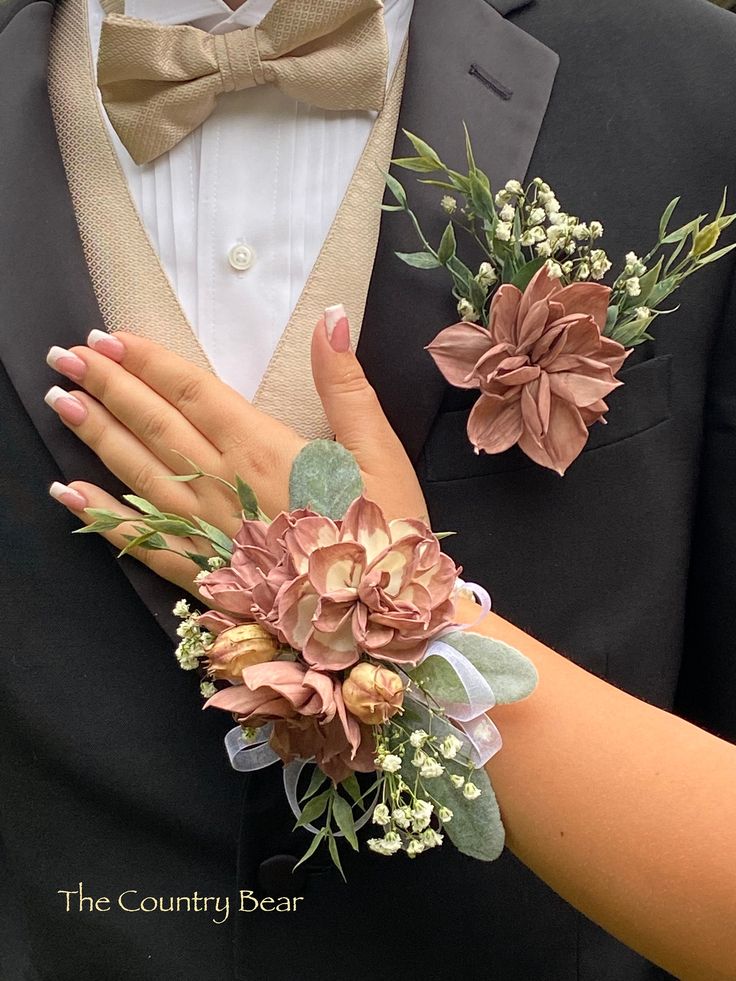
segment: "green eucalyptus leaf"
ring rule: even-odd
[[[534,275],[537,273],[547,260],[543,257],[538,257],[522,266],[511,281],[512,285],[516,286],[519,290],[523,292],[529,284]]]
[[[425,157],[419,156],[417,157],[412,157],[396,158],[391,161],[393,165],[415,172],[426,173],[435,172],[442,167],[432,159]]]
[[[648,298],[651,292],[659,280],[662,268],[664,258],[662,255],[656,264],[647,271],[640,279],[641,294],[635,298],[637,306],[642,306],[647,304]]]
[[[384,174],[386,184],[389,190],[399,204],[405,209],[408,205],[406,193],[403,187],[399,181],[389,173]]]
[[[423,251],[411,253],[396,252],[397,257],[410,266],[421,269],[432,269],[439,268],[443,265],[436,256],[429,252]]]
[[[200,473],[193,473],[195,474],[175,475],[165,475],[165,479],[176,482],[191,482],[200,478],[204,475]]]
[[[202,570],[208,572],[212,571],[209,565],[209,557],[200,553],[196,553],[188,551],[182,553]]]
[[[159,518],[150,518],[147,523],[152,528],[159,532],[180,537],[187,537],[193,534],[198,534],[197,528],[189,522],[183,519],[174,519],[163,517]]]
[[[228,558],[232,555],[233,545],[232,540],[223,532],[200,517],[195,516],[194,519],[196,523],[213,545],[218,552],[225,551],[224,557]]]
[[[446,168],[445,172],[448,178],[455,186],[457,190],[466,196],[469,196],[470,190],[470,183],[469,178],[460,173]]]
[[[456,788],[450,780],[451,764],[443,775],[431,781],[432,792],[441,806],[449,807],[453,812],[452,820],[445,825],[443,830],[461,853],[482,861],[494,861],[502,854],[505,843],[505,832],[496,798],[486,771],[482,768],[468,772],[457,768],[454,772],[464,774],[481,792],[481,796],[471,802],[464,798],[462,789]]]
[[[437,261],[443,265],[456,255],[456,241],[453,224],[449,222],[442,236],[437,252]]]
[[[447,181],[432,179],[422,179],[417,182],[424,185],[435,186],[453,192],[462,192],[462,188],[456,183],[451,183]]]
[[[260,511],[256,495],[252,488],[242,480],[240,476],[236,475],[235,480],[238,499],[245,518],[249,520],[258,520]]]
[[[477,169],[475,161],[470,136],[467,126],[463,121],[463,126],[465,141],[466,156],[469,174],[475,173]]]
[[[353,801],[357,804],[361,801],[362,796],[359,784],[357,778],[353,772],[341,782],[341,787],[343,787],[349,795]]]
[[[307,444],[297,456],[292,467],[289,484],[291,510],[307,507],[334,520],[343,518],[350,504],[363,493],[363,482],[359,467],[354,457],[345,447],[333,440],[316,440]]]
[[[457,285],[460,289],[461,294],[470,298],[473,282],[477,286],[472,271],[455,255],[448,260],[446,267],[453,277]]]
[[[538,679],[537,672],[532,662],[516,649],[500,641],[469,631],[455,631],[442,637],[442,641],[453,647],[466,657],[486,680],[492,688],[497,704],[505,704],[527,698],[536,686]]]
[[[409,140],[419,156],[432,160],[435,165],[435,169],[442,169],[442,163],[436,151],[427,143],[419,137],[404,128],[403,133]]]
[[[232,557],[232,547],[228,549],[209,539],[211,545],[217,556],[223,559],[228,565],[231,561]]]
[[[138,528],[140,534],[136,536],[125,535],[124,537],[128,543],[120,550],[117,557],[119,558],[127,554],[135,548],[144,547],[147,541],[153,537],[157,532]]]
[[[294,865],[294,869],[310,858],[318,848],[327,835],[327,831],[323,827],[314,837],[308,849],[298,862]]]
[[[136,546],[144,550],[166,550],[168,547],[164,538],[160,534],[155,533],[140,536]],[[132,545],[136,541],[135,536],[123,535],[124,539]]]
[[[680,200],[679,196],[671,201],[666,208],[661,218],[659,228],[659,241],[663,240],[666,234],[668,224],[676,207]]]
[[[330,856],[334,864],[340,873],[344,881],[346,881],[344,872],[341,864],[337,842],[337,841],[333,836],[329,836],[328,841],[328,845]]]
[[[656,284],[649,293],[647,304],[650,308],[655,307],[678,287],[679,283],[678,277],[673,275],[667,277]]]
[[[294,827],[304,827],[320,817],[326,809],[330,799],[335,793],[334,789],[331,785],[330,788],[307,802],[304,807],[301,814]]]
[[[699,259],[697,264],[700,268],[705,265],[718,260],[736,248],[736,242],[730,245]]]
[[[727,200],[727,187],[724,187],[721,203],[719,207],[718,211],[715,217],[715,221],[720,222],[724,214]]]
[[[312,796],[316,793],[327,779],[327,775],[317,766],[315,765],[309,785],[301,800],[303,801]]]
[[[411,680],[417,684],[420,688],[437,698],[441,697],[443,701],[449,701],[459,703],[466,702],[466,693],[454,669],[444,658],[435,655],[431,655],[424,659],[420,665],[406,672]]]
[[[619,314],[619,305],[612,305],[608,307],[606,321],[603,332],[604,336],[611,337],[617,319]]]
[[[495,209],[492,195],[490,191],[487,177],[480,171],[474,171],[469,177],[469,192],[470,200],[476,212],[491,222],[495,219]]]
[[[649,317],[646,318],[640,318],[618,326],[612,335],[612,339],[616,341],[625,347],[630,346],[636,346],[640,343],[639,338],[646,332],[646,328],[653,318]]]
[[[129,494],[127,495],[123,495],[123,500],[124,500],[132,505],[144,514],[155,515],[160,515],[161,513],[159,509],[154,505],[146,500],[136,495]]]
[[[352,809],[351,805],[343,797],[336,795],[333,802],[332,813],[338,827],[355,851],[359,849]]]
[[[662,239],[662,244],[673,244],[682,240],[692,233],[696,232],[699,227],[700,222],[707,216],[701,215],[672,232]]]
[[[72,533],[79,534],[100,533],[106,531],[115,529],[121,525],[130,521],[130,517],[123,517],[105,509],[85,508],[85,513],[97,519],[92,524],[75,529]]]

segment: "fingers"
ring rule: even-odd
[[[88,339],[91,346],[109,358],[113,357],[129,374],[142,382],[178,411],[220,452],[226,452],[234,441],[241,439],[244,431],[251,431],[261,414],[236,392],[209,372],[176,355],[150,340],[125,332],[118,332],[113,336],[94,330]]]
[[[188,484],[170,481],[171,471],[101,404],[79,389],[69,393],[56,386],[46,394],[46,402],[59,416],[63,423],[77,435],[118,479],[138,495],[150,500],[163,510],[176,512],[192,510],[197,500]]]
[[[172,472],[181,472],[183,460],[174,450],[186,449],[188,454],[202,469],[211,470],[219,464],[219,454],[208,440],[168,402],[111,357],[112,345],[120,344],[113,335],[103,335],[99,343],[102,353],[88,347],[78,346],[69,351],[56,347],[52,348],[47,358],[48,363],[62,374],[76,382],[95,398]]]
[[[338,441],[354,454],[363,472],[367,493],[383,507],[390,517],[426,517],[426,505],[415,473],[402,445],[385,416],[375,392],[367,380],[360,364],[350,348],[350,328],[343,306],[329,308],[315,330],[312,343],[312,367],[315,384],[330,424]]]
[[[107,509],[121,516],[130,517],[132,522],[123,524],[115,529],[102,533],[103,537],[121,551],[128,543],[126,535],[137,536],[141,515],[131,508],[120,503],[113,497],[94,485],[79,480],[67,485],[55,481],[48,490],[52,497],[80,519],[84,525],[91,525],[96,518],[86,512],[85,508]],[[193,578],[197,571],[192,562],[184,557],[167,551],[136,548],[128,553],[158,575],[179,586],[202,601]],[[189,540],[162,536],[166,540],[168,547],[180,551],[184,548],[197,552],[198,548]]]

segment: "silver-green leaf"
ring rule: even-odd
[[[353,455],[338,442],[330,440],[317,440],[307,444],[297,456],[292,467],[289,485],[291,510],[309,508],[334,520],[342,519],[349,506],[363,491],[363,482],[359,467]]]

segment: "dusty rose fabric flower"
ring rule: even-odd
[[[596,283],[575,283],[565,288],[542,266],[523,293],[510,283],[500,287],[491,302],[489,328],[462,322],[444,329],[427,348],[449,383],[462,388],[480,388],[481,394],[468,420],[468,435],[477,452],[500,453],[517,444],[534,461],[563,475],[588,440],[588,428],[608,411],[604,398],[620,384],[614,377],[629,354],[620,343],[602,336],[611,289]]]
[[[372,733],[347,711],[343,697],[341,683],[335,676],[314,670],[298,662],[290,661],[273,661],[245,668],[242,672],[242,684],[219,691],[208,700],[205,707],[216,707],[233,713],[241,724],[258,727],[273,721],[274,728],[270,743],[285,763],[297,758],[308,759],[314,756],[322,769],[336,780],[344,779],[352,770],[374,770]]]
[[[323,722],[331,722],[338,712],[338,698],[335,692],[339,682],[330,675],[315,671],[300,663],[293,661],[280,660],[257,664],[245,668],[241,673],[242,684],[219,691],[208,700],[206,707],[214,706],[233,713],[243,725],[259,726],[273,720],[303,716],[314,716]],[[339,702],[344,714],[344,704],[340,693]]]
[[[283,536],[286,530],[303,517],[311,515],[309,511],[304,510],[291,513],[283,512],[270,524],[254,520],[244,521],[233,542],[233,553],[230,566],[209,574],[198,586],[203,597],[221,610],[236,618],[233,622],[256,620],[276,635],[283,642],[284,638],[277,628],[275,602],[280,587],[296,575],[283,544]],[[212,618],[213,627],[218,623]]]
[[[413,520],[386,521],[379,507],[362,496],[353,503],[339,524],[321,516],[304,516],[284,533],[284,542],[298,576],[278,593],[278,623],[289,644],[301,651],[307,663],[324,670],[339,670],[353,665],[363,651],[379,659],[416,664],[431,639],[451,625],[455,611],[451,596],[459,570],[448,556],[441,552],[438,541],[423,523]]]
[[[313,756],[320,768],[337,784],[354,772],[371,772],[375,770],[375,744],[371,728],[365,725],[357,725],[358,744],[356,749],[348,738],[338,718],[327,724],[318,723],[313,719],[300,718],[275,722],[269,743],[285,763],[298,759],[309,759]]]

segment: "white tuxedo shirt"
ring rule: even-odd
[[[376,113],[322,110],[292,99],[270,85],[222,95],[207,121],[170,151],[148,165],[136,166],[108,123],[109,132],[137,210],[184,311],[218,375],[248,398],[253,396],[317,258],[370,133]],[[234,12],[221,0],[127,0],[125,14],[168,24],[187,23],[216,34],[258,24],[275,0],[249,0]],[[397,65],[408,29],[414,0],[385,0],[385,20],[389,45],[389,80]],[[91,52],[95,63],[104,12],[98,0],[88,0]]]

